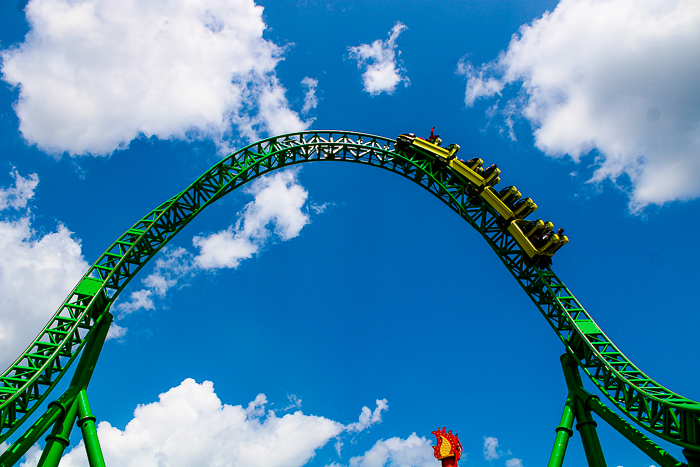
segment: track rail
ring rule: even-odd
[[[581,368],[612,404],[643,429],[678,446],[700,451],[700,404],[666,389],[638,369],[608,338],[561,280],[549,269],[534,266],[499,220],[499,214],[470,188],[470,183],[449,167],[424,154],[396,149],[394,140],[356,132],[323,131],[296,133],[269,138],[250,145],[221,160],[184,190],[150,212],[125,232],[95,262],[34,341],[0,377],[0,442],[5,441],[44,401],[78,355],[95,324],[129,282],[151,258],[207,206],[255,178],[281,168],[301,163],[319,161],[336,161],[366,164],[394,172],[416,183],[436,196],[480,233],[531,299]],[[15,444],[28,440],[26,432]]]

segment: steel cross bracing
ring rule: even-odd
[[[366,164],[389,170],[413,181],[432,193],[464,219],[481,234],[535,304],[583,370],[614,405],[644,429],[679,446],[700,450],[700,404],[672,392],[649,378],[622,354],[599,328],[569,290],[551,270],[533,266],[503,225],[499,216],[462,177],[439,161],[411,150],[398,151],[391,139],[353,132],[323,131],[296,133],[265,139],[239,150],[216,164],[184,190],[149,213],[129,229],[95,262],[31,345],[0,377],[0,442],[6,440],[48,395],[79,353],[101,312],[107,310],[127,284],[153,256],[206,207],[254,178],[283,167],[311,161],[339,161]]]

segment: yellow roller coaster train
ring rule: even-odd
[[[445,165],[450,167],[469,183],[471,195],[477,196],[494,209],[500,218],[500,223],[508,231],[534,264],[545,267],[551,265],[551,258],[560,248],[568,243],[569,239],[563,233],[563,229],[559,229],[558,233],[554,233],[552,222],[540,220],[529,221],[525,218],[537,210],[537,206],[531,198],[523,198],[520,192],[513,186],[508,186],[497,192],[493,187],[500,182],[500,171],[495,164],[485,169],[483,167],[483,159],[475,158],[465,161],[455,156],[461,147],[455,143],[442,148],[440,137],[434,137],[429,140],[417,137],[412,133],[400,135],[396,141],[396,149],[403,151],[411,150],[435,157]]]

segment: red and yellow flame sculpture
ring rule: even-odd
[[[443,427],[442,430],[438,429],[437,431],[430,432],[436,436],[437,440],[436,446],[433,446],[435,457],[442,462],[442,467],[457,467],[462,454],[462,447],[457,434],[453,435],[451,430],[446,433],[446,427]]]

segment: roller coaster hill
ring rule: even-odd
[[[110,307],[128,284],[154,256],[206,207],[256,178],[282,168],[308,162],[343,162],[367,165],[387,170],[410,180],[434,195],[478,232],[503,263],[563,344],[565,351],[560,358],[568,392],[562,395],[563,409],[548,467],[561,467],[575,425],[579,432],[589,467],[607,466],[592,414],[615,429],[660,467],[700,467],[700,404],[668,390],[637,368],[610,340],[567,287],[552,270],[552,258],[569,240],[548,221],[527,219],[538,207],[512,185],[497,191],[501,173],[495,164],[485,169],[482,158],[458,159],[459,145],[442,146],[438,137],[426,140],[409,133],[394,139],[349,131],[320,131],[295,133],[267,138],[245,147],[222,159],[183,190],[143,216],[114,241],[88,270],[28,348],[0,376],[0,442],[6,442],[26,422],[33,421],[0,456],[0,467],[13,466],[49,431],[39,466],[58,466],[75,423],[80,427],[90,467],[105,465],[86,392],[112,321]],[[678,461],[643,432],[680,447],[688,463]],[[68,388],[44,406],[54,388],[77,360]],[[585,390],[580,372],[590,379],[604,399]]]

